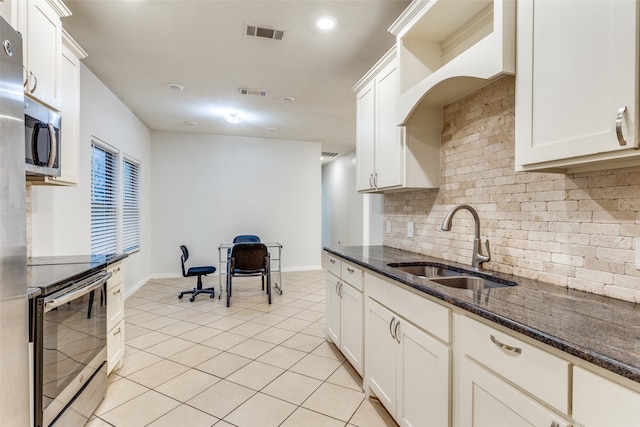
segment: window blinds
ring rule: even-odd
[[[92,156],[91,175],[91,254],[106,254],[117,253],[117,221],[118,217],[117,178],[117,155],[92,142],[91,151]]]
[[[123,252],[128,253],[133,252],[139,249],[140,245],[140,205],[139,182],[139,164],[125,158],[123,164]]]

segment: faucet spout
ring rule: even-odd
[[[457,211],[463,209],[468,211],[473,215],[475,232],[471,266],[478,271],[480,266],[483,262],[489,262],[491,257],[488,239],[485,243],[486,251],[487,255],[483,255],[480,234],[480,221],[478,213],[472,206],[465,204],[460,204],[453,207],[446,215],[441,225],[441,231],[451,231],[452,220]]]

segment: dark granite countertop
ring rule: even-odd
[[[111,254],[109,255],[89,255],[67,256],[37,257],[27,259],[29,298],[33,298],[39,295],[32,288],[38,289],[43,296],[54,292],[71,281],[75,280],[103,269],[110,265],[119,261],[129,256],[125,254]]]
[[[355,247],[324,247],[326,251],[458,307],[584,360],[640,383],[640,308],[637,304],[520,277],[485,271],[499,279],[517,282],[519,286],[483,290],[479,300],[468,290],[450,288],[387,266],[390,262],[422,262],[427,261],[459,267],[470,270],[468,266],[384,246]]]

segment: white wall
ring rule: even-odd
[[[89,69],[81,65],[80,132],[80,176],[78,185],[71,187],[33,186],[31,203],[32,215],[32,256],[69,255],[89,254],[91,249],[90,240],[90,148],[92,138],[96,137],[141,162],[141,212],[142,216],[141,249],[125,260],[125,288],[126,292],[146,281],[150,276],[150,224],[148,220],[150,209],[150,131]]]
[[[213,135],[152,132],[152,207],[152,270],[156,276],[177,276],[180,270],[179,245],[186,244],[191,252],[190,265],[218,265],[218,244],[231,241],[236,234],[257,234],[265,241],[277,241],[283,244],[282,265],[283,270],[321,269],[321,172],[319,143]]]
[[[382,228],[383,196],[375,194],[361,194],[356,191],[356,159],[354,151],[339,158],[323,167],[322,171],[323,215],[322,221],[323,229],[323,246],[339,246],[382,245]]]

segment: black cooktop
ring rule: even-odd
[[[40,288],[43,295],[49,294],[65,286],[70,282],[101,270],[114,263],[126,258],[127,254],[111,254],[107,255],[87,255],[65,256],[35,257],[28,259],[28,288]]]

